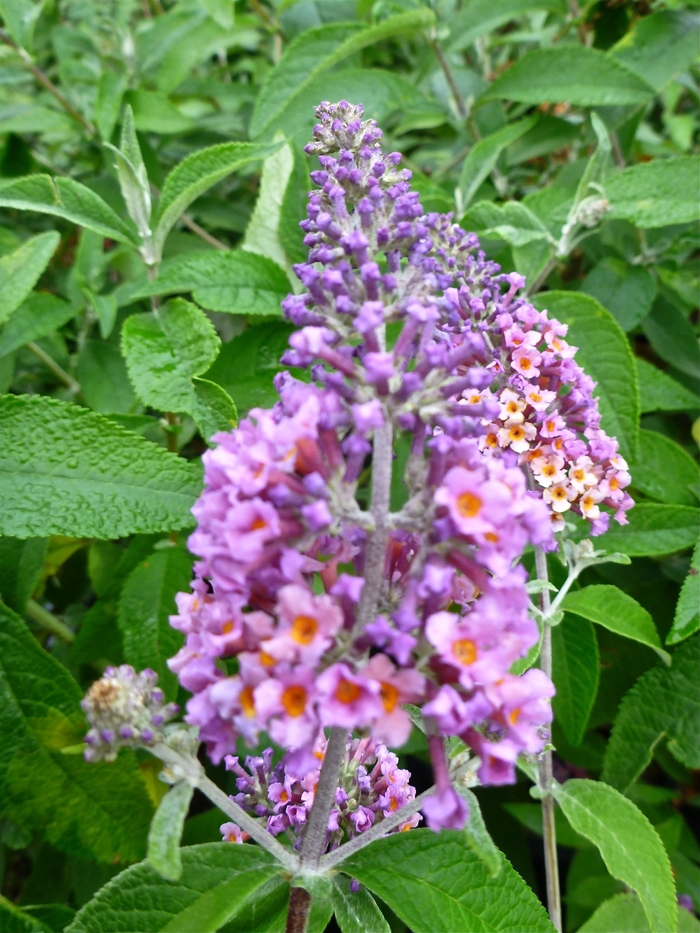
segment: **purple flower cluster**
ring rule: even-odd
[[[346,757],[328,821],[325,851],[333,850],[345,840],[363,832],[386,818],[415,798],[415,789],[409,784],[410,772],[399,768],[397,756],[370,739],[355,740],[348,742]],[[260,757],[246,757],[244,768],[237,757],[225,756],[226,769],[235,773],[238,792],[232,799],[251,815],[266,819],[266,828],[272,835],[287,834],[296,849],[300,848],[304,831],[313,802],[325,751],[325,739],[321,736],[315,746],[316,766],[305,773],[299,773],[281,763],[272,765],[273,750],[268,748]],[[237,843],[244,842],[248,837],[237,824],[229,822],[220,826],[224,840]],[[414,813],[392,831],[406,831],[417,825],[421,818],[418,813]]]
[[[129,664],[118,667],[107,667],[102,678],[94,682],[80,705],[91,727],[85,737],[86,747],[85,760],[92,762],[103,760],[110,762],[115,760],[121,747],[149,746],[162,737],[164,725],[178,714],[180,708],[174,703],[166,704],[163,691],[157,687],[158,675],[150,668],[138,673]]]
[[[482,783],[513,782],[518,753],[540,754],[550,733],[552,684],[540,669],[515,677],[509,669],[539,641],[538,627],[528,614],[525,572],[516,564],[527,544],[553,548],[551,513],[561,515],[560,486],[569,505],[603,525],[588,499],[626,509],[624,464],[616,456],[616,443],[601,432],[591,384],[572,360],[562,327],[516,296],[521,277],[503,276],[449,216],[424,214],[397,153],[383,154],[377,125],[361,119],[362,109],[343,102],[317,108],[320,121],[307,152],[320,156],[304,228],[310,261],[294,268],[306,292],[286,298],[283,311],[297,326],[284,362],[311,369],[311,384],[283,374],[275,382],[281,398],[271,411],[253,410],[236,431],[215,436],[218,446],[204,455],[206,488],[193,510],[199,524],[188,545],[199,559],[192,593],[180,595],[172,624],[186,635],[185,646],[169,664],[192,694],[185,719],[198,727],[215,762],[233,751],[239,735],[254,744],[263,730],[287,750],[288,772],[303,775],[315,769],[314,745],[321,727],[357,730],[395,748],[407,739],[411,726],[404,704],[419,704],[425,718],[438,790],[425,812],[431,826],[460,826],[466,815],[464,801],[450,788],[442,736],[458,735],[480,755]],[[401,511],[389,512],[388,480],[395,430],[411,443],[404,471],[394,478],[409,494]],[[373,451],[371,509],[365,506],[366,468]],[[556,466],[566,474],[548,485],[543,458]]]

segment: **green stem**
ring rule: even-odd
[[[25,615],[44,629],[69,644],[75,641],[75,633],[63,622],[52,613],[35,601],[30,599],[26,606]]]
[[[35,342],[29,342],[26,346],[43,362],[45,366],[55,374],[70,390],[76,394],[80,393],[81,389],[80,384],[74,379],[40,347]]]

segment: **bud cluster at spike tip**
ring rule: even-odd
[[[318,125],[307,151],[320,157],[304,229],[310,260],[294,268],[306,291],[283,301],[284,313],[297,327],[283,361],[312,370],[310,385],[283,373],[275,381],[281,400],[269,411],[254,409],[236,430],[214,436],[218,446],[204,455],[205,490],[193,509],[198,525],[188,544],[198,559],[192,593],[180,594],[172,625],[186,635],[185,645],[169,664],[190,693],[186,721],[197,726],[214,762],[233,752],[240,735],[252,745],[263,731],[288,750],[286,766],[300,775],[315,768],[314,745],[320,727],[336,726],[360,732],[394,748],[405,742],[412,727],[403,703],[420,705],[427,724],[438,793],[425,814],[431,827],[463,825],[465,802],[450,788],[441,736],[458,735],[479,754],[481,783],[513,782],[518,753],[540,754],[550,734],[552,682],[537,668],[515,677],[509,669],[539,641],[538,627],[529,614],[525,571],[516,563],[529,543],[549,549],[565,508],[581,513],[601,531],[610,505],[620,520],[631,502],[622,491],[629,478],[614,441],[601,432],[592,383],[575,363],[562,326],[518,296],[522,277],[505,275],[479,251],[477,238],[455,226],[450,215],[424,214],[397,153],[383,154],[380,130],[357,107],[343,103],[317,107]],[[383,583],[376,612],[368,622],[359,618],[367,542],[376,521],[357,499],[375,433],[389,425],[411,439],[402,482],[409,501],[390,517]]]
[[[164,725],[178,714],[180,708],[174,703],[166,703],[163,691],[157,686],[158,675],[148,668],[138,673],[129,664],[118,667],[107,667],[102,678],[94,682],[80,705],[91,727],[85,738],[87,746],[84,757],[91,762],[103,760],[109,762],[115,760],[121,747],[149,746],[162,739]]]
[[[398,767],[397,756],[371,739],[355,739],[348,742],[346,754],[328,821],[325,851],[333,850],[345,840],[362,833],[403,807],[415,798],[415,788],[409,784],[410,773]],[[315,746],[316,766],[305,773],[298,773],[280,764],[272,765],[273,749],[268,749],[260,756],[246,758],[244,768],[237,757],[225,756],[226,769],[235,773],[238,793],[230,798],[250,814],[266,820],[266,828],[272,835],[287,834],[296,849],[301,847],[302,833],[310,813],[319,779],[326,746],[325,738],[321,736]],[[237,824],[229,822],[220,826],[224,841],[243,843],[248,837]],[[395,832],[406,831],[416,826],[422,817],[416,812],[396,827]]]

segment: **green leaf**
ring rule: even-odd
[[[50,293],[38,292],[31,292],[16,309],[6,324],[0,337],[0,357],[8,354],[32,341],[35,341],[61,327],[75,316],[77,310],[67,302]]]
[[[28,210],[58,216],[115,240],[135,246],[139,245],[138,236],[100,197],[87,187],[71,179],[60,177],[52,178],[47,175],[35,174],[29,176],[0,182],[0,207]]]
[[[480,201],[465,214],[460,223],[469,229],[477,231],[483,236],[503,239],[515,246],[523,246],[536,241],[551,241],[551,235],[542,221],[523,202],[509,201],[501,206],[489,201]]]
[[[193,121],[182,113],[170,100],[166,93],[140,89],[128,92],[127,97],[133,109],[135,128],[141,132],[167,135],[187,132],[193,129],[194,125]]]
[[[47,266],[60,241],[60,236],[55,230],[34,237],[24,243],[15,251],[0,257],[0,323],[7,320],[26,298]]]
[[[666,639],[666,644],[672,645],[682,641],[697,631],[700,627],[700,542],[695,547],[687,576],[683,583],[676,607],[672,627]],[[2,588],[0,583],[0,592]]]
[[[143,862],[127,869],[102,888],[93,899],[79,911],[66,933],[132,933],[136,930],[171,933],[213,933],[234,916],[259,887],[279,872],[280,866],[261,848],[251,845],[223,844],[219,842],[189,847],[182,850],[183,881],[169,881],[159,876],[148,862]]]
[[[268,258],[281,267],[288,266],[288,261],[279,237],[279,229],[283,200],[294,166],[294,154],[288,143],[268,157],[263,164],[258,197],[243,240],[242,249]]]
[[[280,148],[281,144],[226,143],[200,150],[188,156],[166,177],[158,207],[157,222],[154,237],[155,255],[161,255],[166,236],[179,217],[196,198],[209,188],[233,172],[253,162],[263,160]],[[2,189],[0,189],[0,204],[2,204]]]
[[[150,242],[151,197],[148,176],[136,135],[132,108],[127,105],[123,115],[119,149],[108,143],[104,143],[116,155],[116,167],[120,187],[129,215],[134,222],[142,239]]]
[[[650,311],[656,292],[656,285],[653,277],[645,266],[632,266],[617,258],[608,256],[595,266],[587,276],[581,286],[581,291],[597,299],[615,318],[623,331],[627,332],[633,329]]]
[[[517,930],[521,933],[551,932],[553,928],[540,901],[505,859],[498,878],[491,878],[485,865],[471,850],[464,834],[457,831],[443,831],[437,834],[427,829],[416,829],[379,840],[342,862],[342,868],[380,897],[415,933],[453,933],[458,930],[479,933]]]
[[[494,82],[482,96],[481,100],[504,98],[527,103],[539,104],[544,100],[552,102],[567,102],[576,106],[611,106],[643,104],[654,94],[647,82],[599,50],[577,44],[532,50],[518,60]]]
[[[550,291],[534,297],[533,302],[538,309],[548,308],[550,316],[569,326],[567,340],[579,349],[575,359],[598,384],[593,394],[598,397],[603,427],[609,435],[617,437],[623,457],[634,460],[638,446],[639,403],[636,370],[633,357],[627,339],[610,313],[592,297],[578,293],[559,291]]]
[[[700,509],[676,505],[666,505],[642,502],[637,504],[627,514],[628,524],[621,527],[611,522],[612,528],[597,540],[600,546],[610,551],[619,551],[632,557],[639,556],[659,556],[692,547],[696,543],[700,518]]]
[[[177,678],[167,667],[167,660],[177,652],[183,643],[183,635],[169,625],[169,617],[177,612],[175,597],[178,592],[188,589],[192,576],[192,561],[184,549],[177,547],[164,547],[150,555],[130,573],[121,592],[118,613],[118,625],[122,634],[125,660],[137,669],[152,668],[159,675],[159,684],[169,699],[174,699],[177,692]]]
[[[117,538],[140,532],[168,531],[193,525],[190,509],[202,486],[200,469],[92,412],[45,397],[1,396],[0,417],[3,427],[0,455],[0,533],[24,537],[58,534],[79,537]]]
[[[462,9],[452,15],[441,25],[449,28],[449,35],[446,44],[450,50],[461,51],[481,36],[496,29],[511,20],[519,18],[532,11],[541,10],[558,13],[565,13],[563,5],[559,0],[501,0],[496,4],[488,0],[469,0]]]
[[[229,431],[238,424],[238,414],[235,404],[224,388],[213,382],[194,376],[193,381],[195,393],[195,404],[192,414],[204,440],[209,444],[212,436],[220,432]]]
[[[124,754],[113,764],[87,764],[80,755],[63,755],[61,749],[81,742],[85,730],[79,706],[82,692],[65,668],[40,647],[20,618],[0,604],[0,731],[5,738],[0,745],[0,798],[3,812],[20,825],[41,834],[55,847],[87,859],[106,861],[128,861],[142,857],[145,850],[145,826],[149,823],[152,808],[132,754]]]
[[[556,694],[552,703],[555,718],[562,728],[568,741],[577,747],[582,741],[598,689],[600,660],[594,628],[588,619],[574,618],[566,614],[560,624],[552,628],[553,680],[556,686]]]
[[[191,377],[205,372],[216,359],[221,342],[209,318],[196,306],[182,299],[173,299],[153,314],[137,314],[127,318],[122,330],[122,347],[130,378],[141,402],[159,410],[192,413],[195,407],[195,392]]]
[[[668,748],[677,759],[690,768],[700,768],[700,701],[697,688],[697,672],[700,667],[700,638],[696,636],[675,650],[671,669],[660,665],[643,674],[622,701],[605,754],[602,779],[625,793],[649,764],[654,750],[662,739],[669,737]]]
[[[459,179],[459,188],[462,198],[462,207],[467,208],[477,190],[496,165],[499,156],[503,149],[519,138],[536,124],[538,118],[535,116],[510,124],[480,140],[473,146],[463,164]]]
[[[686,505],[697,505],[699,497],[691,491],[700,487],[700,469],[697,462],[681,447],[670,438],[655,431],[640,430],[639,458],[631,467],[634,487],[651,497],[666,503]]]
[[[295,102],[315,80],[344,59],[368,46],[403,32],[430,27],[434,22],[434,13],[422,7],[408,12],[390,16],[376,25],[365,27],[360,23],[340,23],[321,26],[308,30],[294,40],[287,48],[278,64],[269,74],[257,98],[249,130],[251,137],[257,138],[263,135],[271,135],[285,111],[293,107]]]
[[[666,933],[676,928],[677,910],[674,884],[669,861],[662,843],[655,830],[641,811],[628,799],[607,784],[590,780],[572,779],[553,788],[554,795],[574,829],[597,846],[610,874],[636,891],[642,903],[653,933]]]
[[[582,617],[622,636],[649,646],[668,662],[669,656],[662,648],[652,616],[637,601],[616,586],[601,584],[595,584],[568,593],[562,604],[565,611]]]
[[[47,539],[39,537],[24,539],[9,537],[0,537],[0,597],[5,605],[21,616],[24,615],[27,603],[34,593],[40,581],[47,548]]]
[[[338,874],[333,877],[332,906],[341,933],[390,933],[391,929],[371,894],[364,888],[354,893],[350,888],[351,879],[344,875]]]
[[[11,901],[0,894],[0,933],[52,933],[50,928],[18,907]]]
[[[469,817],[463,831],[466,836],[469,847],[481,860],[485,865],[491,878],[498,877],[503,864],[503,855],[493,841],[485,825],[478,798],[475,793],[468,788],[459,785],[455,788],[467,802],[469,809]]]
[[[700,409],[700,398],[683,385],[655,366],[640,358],[635,358],[639,382],[641,413],[660,411],[694,411]]]
[[[111,71],[103,65],[98,81],[95,101],[94,122],[101,139],[106,142],[111,139],[120,113],[123,97],[128,87],[128,75]]]
[[[137,405],[137,401],[129,379],[125,362],[118,347],[104,341],[96,340],[86,340],[78,356],[76,375],[81,387],[81,393],[87,405],[93,410],[103,414],[132,412]]]
[[[544,834],[542,806],[541,802],[504,803],[503,808],[523,826],[531,832],[542,838]],[[560,808],[555,808],[555,825],[557,844],[571,848],[590,848],[590,841],[573,830]]]
[[[626,168],[606,180],[605,187],[606,196],[610,202],[610,218],[629,220],[641,228],[663,227],[672,224],[693,222],[700,217],[700,186],[698,180],[700,173],[700,156],[685,156],[677,158],[659,159]]]
[[[0,12],[7,30],[16,43],[22,48],[31,50],[33,42],[33,34],[36,23],[43,9],[43,4],[39,2],[31,2],[31,0],[0,0]]]
[[[615,896],[603,902],[589,919],[579,929],[579,933],[609,933],[613,931],[617,933],[651,933],[651,929],[643,907],[637,895],[623,893]],[[679,933],[700,933],[700,923],[689,911],[679,908],[677,925],[673,929]]]
[[[698,54],[697,34],[700,27],[700,18],[697,13],[690,10],[662,10],[637,20],[631,29],[608,53],[652,87],[658,92],[674,78],[696,61]]]
[[[661,358],[678,370],[696,379],[700,377],[700,351],[696,334],[691,324],[678,308],[660,294],[654,303],[652,310],[642,321],[641,326],[652,347]]]
[[[183,870],[180,843],[184,824],[195,789],[185,780],[173,786],[163,798],[152,820],[148,836],[148,860],[159,876],[172,881],[178,881],[182,876]]]
[[[190,292],[197,303],[208,310],[242,315],[281,316],[280,304],[289,291],[289,280],[283,269],[266,257],[240,250],[204,251],[177,256],[163,263],[155,280],[132,295],[130,301],[150,296]]]

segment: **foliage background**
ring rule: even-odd
[[[385,130],[387,148],[402,151],[426,210],[453,211],[504,269],[526,273],[537,303],[568,323],[584,366],[598,382],[605,427],[618,436],[631,468],[636,505],[628,526],[609,531],[599,545],[632,556],[629,566],[607,564],[585,571],[565,604],[565,619],[554,631],[556,776],[600,778],[627,794],[655,826],[673,866],[677,889],[700,911],[700,748],[698,692],[700,356],[697,345],[699,260],[698,15],[696,4],[566,0],[178,0],[45,0],[1,0],[0,87],[0,527],[0,829],[0,930],[60,930],[106,881],[145,854],[149,820],[165,789],[150,758],[124,754],[114,766],[86,766],[81,758],[80,692],[111,662],[155,667],[173,697],[178,685],[165,666],[181,637],[166,624],[176,594],[191,578],[185,543],[190,507],[201,484],[198,462],[210,434],[254,406],[274,403],[273,379],[290,330],[278,305],[291,286],[291,265],[305,256],[300,233],[310,161],[302,152],[320,99],[360,101]],[[647,930],[625,888],[559,812],[566,930]],[[488,830],[521,876],[543,897],[540,811],[523,784],[477,791]],[[123,168],[135,218],[146,172],[164,245],[161,264],[149,272],[136,247],[145,245],[124,205],[113,147],[130,138],[129,105],[144,164]],[[184,829],[184,845],[218,840],[221,818],[196,796]],[[582,196],[609,201],[609,212],[590,227],[572,223]],[[404,751],[420,790],[428,776],[423,739],[417,732]],[[150,304],[174,294],[191,302],[168,305],[170,326],[154,323]],[[190,155],[190,176],[168,174]],[[392,931],[407,928],[387,907]],[[552,560],[551,577],[561,583],[563,570]],[[211,774],[225,788],[229,777],[212,767]]]

